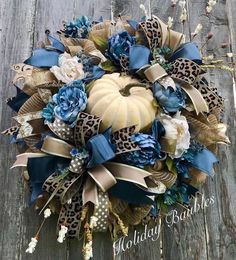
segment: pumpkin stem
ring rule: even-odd
[[[121,95],[125,96],[129,96],[131,93],[130,94],[130,89],[133,87],[143,87],[147,89],[150,87],[146,84],[142,83],[129,83],[131,84],[127,84],[124,88],[120,90]]]

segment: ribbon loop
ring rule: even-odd
[[[106,191],[118,182],[116,180],[115,178],[112,174],[107,168],[102,165],[99,165],[88,171],[88,173],[90,176],[104,193]]]
[[[64,140],[57,139],[53,137],[47,136],[44,141],[41,150],[46,153],[49,154],[70,159],[71,157],[70,151],[74,148],[73,146],[63,141]]]
[[[162,78],[168,75],[166,71],[157,63],[153,65],[144,71],[144,73],[146,77],[149,81],[153,83]]]

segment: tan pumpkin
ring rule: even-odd
[[[102,78],[95,81],[89,93],[87,109],[88,113],[95,115],[101,118],[102,120],[101,130],[104,130],[112,125],[113,132],[125,127],[136,125],[135,131],[137,132],[150,126],[156,115],[156,107],[154,104],[154,98],[151,90],[147,89],[141,85],[139,81],[128,76],[122,76],[118,73],[104,75]]]

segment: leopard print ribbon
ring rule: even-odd
[[[183,34],[174,31],[169,29],[166,24],[162,22],[159,18],[153,15],[151,18],[139,23],[138,31],[139,35],[143,38],[143,33],[148,42],[149,47],[152,51],[156,48],[159,48],[164,46],[165,45],[169,46],[174,52],[178,47],[179,47],[183,40]]]
[[[55,174],[50,175],[44,183],[42,187],[44,191],[45,191],[50,194],[51,194],[55,193],[54,197],[59,199],[62,204],[64,204],[71,200],[74,195],[78,192],[82,183],[81,175],[70,173],[65,177],[61,179],[59,174],[57,173],[53,173]]]

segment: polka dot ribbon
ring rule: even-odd
[[[109,206],[109,201],[108,194],[103,192],[99,189],[98,194],[98,203],[95,207],[95,211],[94,216],[98,218],[96,227],[94,227],[94,231],[97,232],[104,232],[107,230],[108,224]]]

